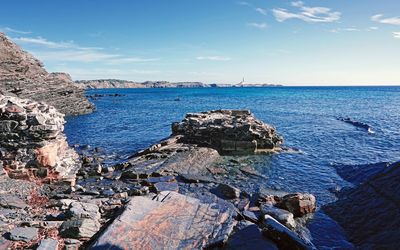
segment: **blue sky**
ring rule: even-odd
[[[57,1],[3,0],[0,9],[0,31],[4,32],[17,43],[43,61],[48,71],[63,71],[71,74],[74,79],[114,78],[141,81],[149,80],[194,81],[225,83],[238,83],[244,76],[247,83],[277,83],[289,85],[383,85],[400,84],[400,2],[396,0],[322,0],[318,1],[254,0],[245,1],[225,0],[149,0],[138,1],[72,0]]]

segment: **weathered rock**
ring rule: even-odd
[[[261,229],[255,224],[251,223],[247,225],[235,232],[229,240],[225,248],[223,249],[236,250],[279,250],[275,243],[270,240],[263,237]]]
[[[60,228],[60,234],[62,237],[78,239],[86,238],[90,238],[91,237],[98,232],[100,228],[100,224],[97,220],[89,219],[81,219],[79,220],[71,220],[63,222]]]
[[[38,235],[38,230],[37,228],[29,227],[17,227],[12,230],[9,235],[10,239],[14,241],[23,241],[28,242],[37,239]]]
[[[100,219],[101,215],[99,211],[99,207],[97,205],[89,203],[79,202],[73,201],[75,202],[71,202],[70,207],[68,211],[68,215],[73,218],[76,219],[82,219],[87,218],[91,219],[96,220]]]
[[[273,217],[273,218],[277,220],[281,223],[290,228],[293,229],[296,227],[296,222],[295,222],[293,214],[283,209],[276,208],[276,207],[268,205],[261,205],[261,212],[265,215],[269,215]]]
[[[61,112],[68,115],[84,114],[92,112],[94,107],[86,98],[84,94],[84,90],[76,86],[68,75],[64,73],[49,73],[43,68],[43,64],[36,59],[30,54],[24,51],[0,32],[0,94],[11,93],[21,98],[27,98],[39,101],[43,101],[55,107]],[[40,118],[36,122],[41,123]],[[8,130],[13,127],[8,126]]]
[[[196,199],[173,192],[163,192],[153,199],[142,197],[133,197],[120,217],[115,220],[96,241],[92,247],[112,246],[124,249],[198,249],[212,246],[218,244],[227,239],[226,235],[230,235],[234,225],[231,219],[232,211],[228,210],[220,210],[218,203],[207,204],[203,203]],[[224,237],[219,233],[224,232]]]
[[[57,250],[58,248],[58,241],[54,239],[48,238],[49,239],[44,239],[40,241],[38,248],[35,250]]]
[[[280,223],[272,217],[268,215],[265,216],[264,224],[263,233],[267,238],[271,239],[278,245],[279,249],[288,250],[294,250],[313,249],[314,247],[308,245],[299,237],[292,231]]]
[[[254,212],[250,211],[246,211],[248,210],[244,211],[243,210],[242,215],[245,219],[254,223],[257,223],[259,219],[257,215]]]
[[[314,212],[316,208],[316,201],[315,197],[311,194],[306,193],[304,194],[299,193],[295,193],[293,194],[289,194],[282,197],[280,202],[276,205],[279,207],[287,210],[294,214],[295,217],[300,217],[306,214]]]
[[[276,134],[275,128],[258,120],[247,110],[216,110],[199,113],[188,113],[185,118],[180,122],[172,123],[172,129],[173,135],[183,135],[181,141],[187,143],[192,143],[216,149],[221,153],[251,153],[263,151],[272,151],[277,150],[282,142],[282,138]]]
[[[234,187],[230,185],[221,183],[221,184],[218,185],[217,190],[219,192],[225,197],[229,199],[233,199],[241,197],[240,196],[240,191],[239,189]]]
[[[0,195],[0,206],[5,207],[3,208],[19,209],[23,209],[27,207],[28,206],[25,201],[24,201],[16,196],[7,194],[3,195]]]
[[[63,131],[65,122],[62,114],[58,112],[55,108],[46,104],[14,97],[0,95],[0,122],[16,123],[17,125],[8,126],[7,129],[0,133],[1,140],[0,141],[0,162],[12,178],[20,178],[29,179],[33,177],[64,180],[74,180],[76,171],[80,166],[78,156],[73,149],[69,148]]]
[[[154,187],[156,191],[156,192],[169,191],[173,191],[177,192],[179,191],[179,187],[177,183],[175,182],[159,182],[155,184],[154,183]]]

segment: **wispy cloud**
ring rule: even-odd
[[[230,57],[216,56],[199,56],[195,58],[198,60],[202,60],[217,61],[230,61],[231,59]]]
[[[93,62],[102,62],[106,64],[141,63],[161,60],[158,58],[153,58],[131,57],[118,54],[105,52],[103,47],[85,47],[77,44],[72,41],[64,42],[54,42],[42,37],[16,37],[18,38],[11,38],[16,42],[24,45],[31,46],[31,52],[40,59],[44,61],[59,61],[82,62],[86,63]]]
[[[268,12],[266,11],[268,10],[258,7],[254,9],[256,10],[255,11],[263,15],[267,15]]]
[[[384,24],[396,25],[400,25],[400,17],[398,17],[384,18],[384,15],[382,14],[378,14],[371,17],[371,20],[377,22]]]
[[[251,27],[259,29],[265,29],[267,28],[267,24],[266,23],[262,23],[250,22],[252,23],[247,23],[248,26]]]
[[[329,31],[333,33],[338,33],[343,31],[348,32],[352,32],[361,31],[360,29],[352,27],[347,27],[349,28],[336,28]]]
[[[29,31],[24,31],[15,29],[8,27],[0,27],[0,32],[10,33],[21,34],[30,34],[33,32]]]
[[[313,23],[326,23],[338,21],[341,17],[341,12],[333,11],[329,8],[323,7],[309,7],[304,5],[304,2],[300,1],[296,1],[291,3],[292,6],[299,9],[299,12],[290,12],[289,10],[281,8],[277,8],[272,10],[275,17],[278,22],[283,22],[289,19],[299,19],[306,22]]]
[[[392,32],[394,38],[399,39],[400,39],[400,32]]]
[[[265,16],[269,13],[268,12],[266,9],[256,6],[255,6],[252,4],[248,2],[244,1],[240,1],[238,2],[237,3],[237,4],[249,7],[253,9],[255,11]]]

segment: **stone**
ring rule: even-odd
[[[257,215],[256,216],[255,212],[247,211],[248,210],[244,211],[243,210],[242,215],[245,219],[254,223],[257,223],[259,219]]]
[[[84,94],[84,90],[74,84],[70,76],[64,73],[49,73],[43,68],[43,64],[27,52],[22,49],[8,38],[5,34],[0,32],[0,94],[14,95],[20,98],[26,98],[41,102],[42,101],[54,106],[63,113],[69,115],[85,114],[90,113],[94,110],[94,105],[89,102]],[[12,112],[17,114],[21,112],[21,107],[17,105],[9,105],[6,112]],[[31,120],[36,125],[43,125],[48,123],[39,116]]]
[[[97,220],[89,219],[81,219],[79,220],[71,220],[63,222],[60,228],[60,235],[65,238],[82,239],[86,238],[90,238],[100,230],[100,224]]]
[[[172,124],[172,135],[183,135],[180,141],[186,143],[197,144],[201,146],[213,148],[222,154],[241,153],[252,153],[266,151],[272,152],[280,149],[280,144],[284,141],[276,132],[275,128],[258,120],[247,110],[215,110],[199,113],[190,113],[180,122],[176,122]]]
[[[272,217],[266,214],[264,222],[263,235],[272,240],[276,243],[279,249],[286,250],[298,250],[311,249],[315,249],[315,247],[306,244],[299,236],[289,229],[280,223]]]
[[[0,194],[0,206],[1,206],[5,208],[18,209],[23,209],[27,207],[28,206],[25,201],[16,196],[7,194]]]
[[[38,248],[35,250],[57,250],[58,248],[58,241],[54,239],[48,238],[46,239],[42,239],[39,244]]]
[[[78,219],[82,219],[87,218],[91,219],[96,220],[100,219],[101,215],[99,211],[99,207],[97,205],[89,203],[79,202],[73,201],[69,206],[68,214],[71,218]]]
[[[10,240],[16,241],[20,241],[29,242],[33,240],[37,239],[38,235],[38,230],[37,228],[29,227],[17,227],[10,231],[9,236]]]
[[[304,194],[299,193],[295,193],[293,194],[289,194],[282,197],[280,202],[276,205],[279,207],[287,210],[291,212],[296,217],[300,217],[304,215],[309,213],[313,213],[316,209],[316,201],[315,197],[311,194],[306,193]]]
[[[262,236],[262,231],[256,224],[250,223],[249,225],[245,225],[244,227],[240,229],[231,236],[224,249],[235,250],[278,250],[277,245],[272,241]]]
[[[179,191],[179,187],[177,183],[175,182],[157,182],[159,183],[155,183],[154,186],[156,192],[169,191],[174,191],[178,192]]]
[[[261,204],[261,211],[263,215],[269,215],[273,217],[275,219],[279,221],[279,222],[292,229],[296,228],[296,222],[295,222],[293,214],[289,212],[286,210],[277,208],[273,206],[263,204],[262,206]]]
[[[95,249],[105,246],[111,246],[122,249],[200,249],[215,246],[222,243],[227,240],[227,236],[233,231],[234,223],[231,219],[233,215],[234,211],[230,210],[224,210],[216,203],[206,204],[197,199],[182,195],[175,192],[162,192],[153,199],[138,196],[131,199],[124,211],[100,236],[91,247]]]
[[[221,183],[221,184],[218,185],[217,190],[219,192],[226,198],[228,199],[232,199],[239,198],[240,196],[240,191],[239,189],[234,187],[230,185]]]
[[[257,176],[261,176],[253,167],[246,165],[247,166],[242,166],[238,169],[242,172],[246,174]]]

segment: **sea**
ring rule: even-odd
[[[342,165],[353,165],[400,161],[400,87],[267,87],[265,88],[194,88],[108,89],[88,90],[87,95],[99,94],[104,96],[92,101],[98,109],[92,114],[67,118],[65,132],[71,145],[78,144],[102,148],[107,156],[107,165],[122,161],[134,153],[151,145],[169,136],[171,132],[171,123],[182,120],[186,113],[220,109],[248,109],[259,119],[266,123],[273,125],[284,139],[284,145],[289,148],[296,149],[299,153],[286,153],[249,156],[253,167],[265,177],[256,181],[250,186],[255,189],[262,187],[289,192],[309,192],[317,197],[318,211],[308,221],[307,226],[312,238],[312,242],[320,249],[339,249],[352,248],[341,227],[324,213],[322,206],[337,200],[335,190],[353,186],[337,174],[335,166]],[[367,124],[372,127],[372,134],[363,129],[339,120],[340,116]],[[119,94],[122,96],[107,96],[110,94]]]

